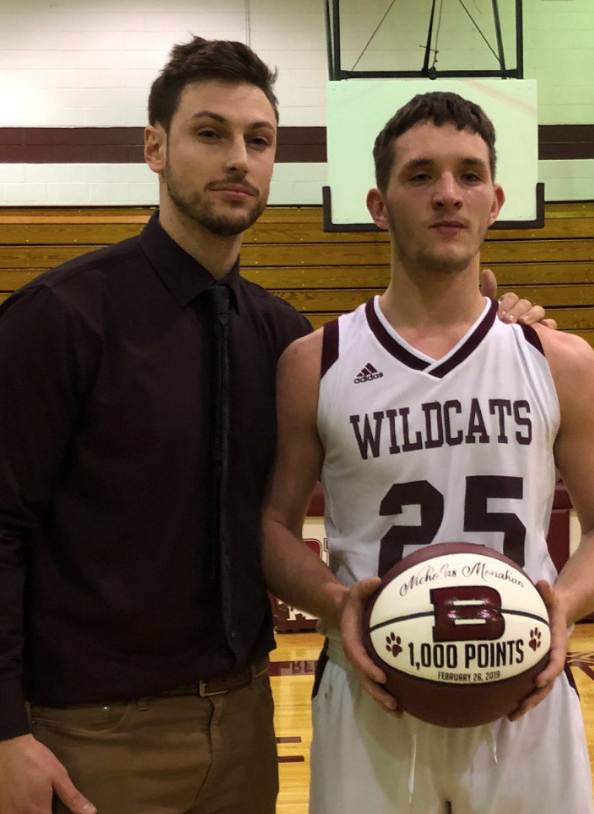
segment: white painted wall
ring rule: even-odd
[[[323,0],[171,0],[166,4],[159,0],[0,0],[0,127],[143,126],[146,120],[146,101],[150,85],[166,59],[172,43],[187,40],[190,34],[247,41],[268,63],[279,68],[277,89],[281,107],[281,124],[288,126],[324,125],[327,66]],[[525,0],[525,76],[539,81],[539,119],[541,123],[594,123],[594,2],[590,0]],[[143,204],[156,203],[156,180],[145,167],[134,165],[0,165],[0,205]],[[280,165],[276,169],[271,198],[273,204],[319,204],[327,173],[324,164]],[[551,200],[594,198],[594,161],[541,162],[541,176],[547,183],[547,197]],[[389,5],[387,0],[373,0],[373,13]],[[367,22],[371,11],[370,1],[360,7]]]

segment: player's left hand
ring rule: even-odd
[[[498,316],[503,322],[514,323],[518,322],[525,325],[531,325],[537,323],[552,329],[557,329],[557,322],[553,319],[545,318],[545,311],[542,306],[536,305],[525,299],[520,299],[514,292],[507,292],[501,298],[499,302]],[[483,295],[497,300],[497,281],[493,272],[489,269],[483,269],[481,275],[481,291]]]
[[[540,580],[536,585],[548,611],[551,636],[551,644],[549,661],[546,667],[536,678],[536,689],[524,699],[518,708],[508,715],[509,721],[514,721],[521,717],[547,697],[551,690],[556,679],[563,671],[565,666],[568,644],[568,627],[565,615],[562,611],[557,595],[553,587],[546,580]]]

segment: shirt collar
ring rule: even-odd
[[[170,237],[160,224],[157,209],[139,236],[140,246],[152,266],[167,289],[182,307],[187,305],[209,287],[217,283],[227,285],[231,292],[231,304],[238,313],[240,309],[240,290],[239,257],[227,275],[218,280],[201,264],[192,257]]]

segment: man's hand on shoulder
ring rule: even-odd
[[[73,814],[96,814],[96,809],[72,784],[65,768],[48,749],[31,735],[23,735],[0,743],[0,814],[51,814],[54,793]]]
[[[506,292],[499,301],[498,317],[503,321],[510,323],[518,322],[525,325],[532,325],[537,323],[554,330],[558,329],[555,319],[545,318],[545,311],[542,306],[534,305],[526,299],[521,299],[514,292]],[[483,269],[481,275],[481,291],[483,295],[492,299],[497,299],[497,281],[493,272],[489,269]]]

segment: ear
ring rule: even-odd
[[[368,192],[367,199],[367,207],[374,222],[381,230],[389,230],[389,220],[383,194],[378,188],[373,188]]]
[[[495,183],[494,188],[494,194],[493,201],[489,218],[489,227],[496,221],[505,201],[505,195],[501,186]]]
[[[154,126],[150,125],[145,128],[144,133],[144,157],[147,164],[152,171],[158,174],[164,170],[166,163],[166,147],[167,139],[165,131],[161,125],[158,124]]]

